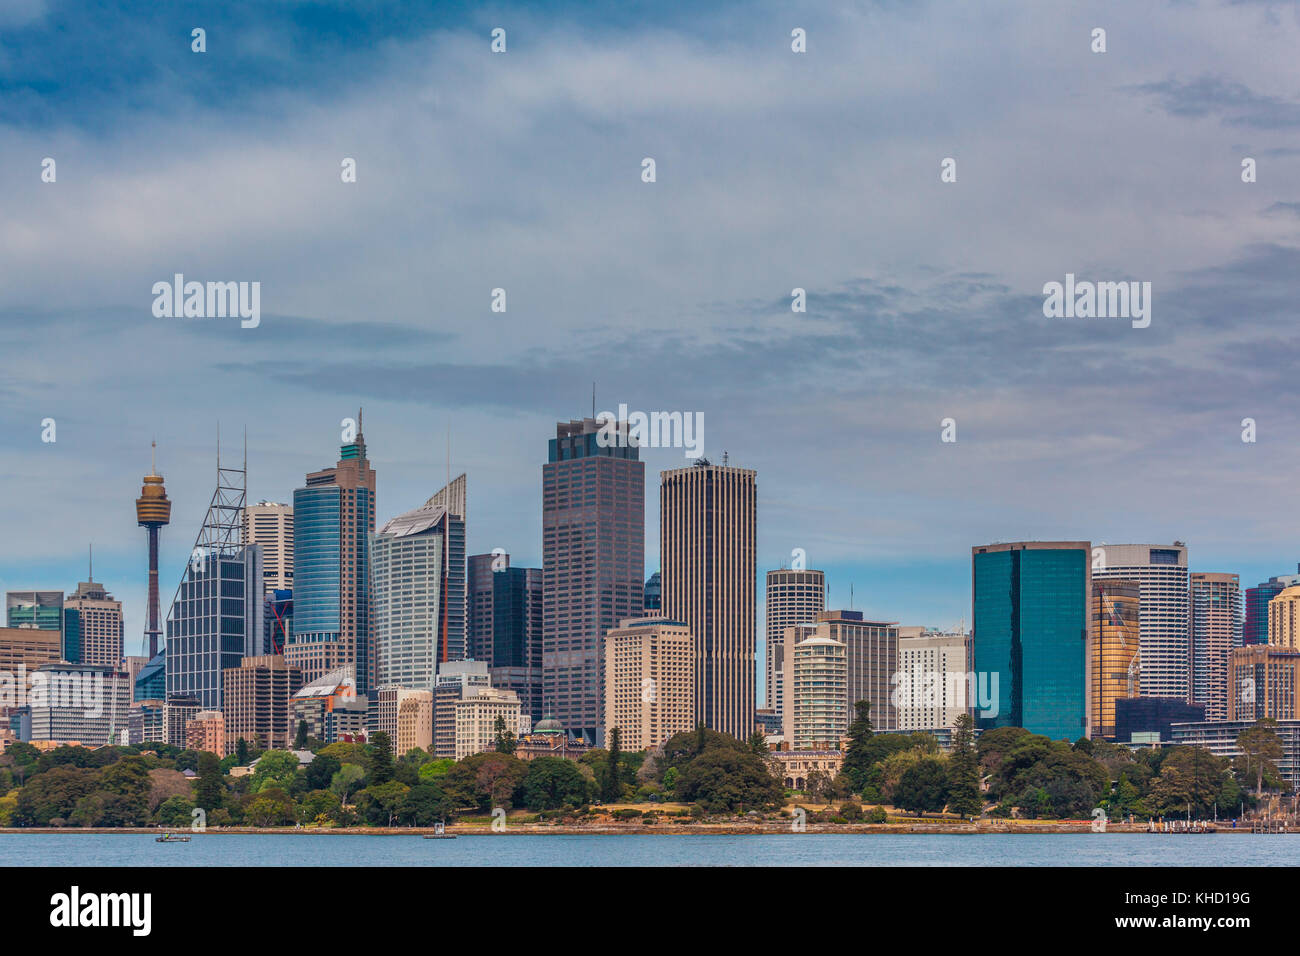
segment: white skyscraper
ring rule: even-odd
[[[261,545],[263,558],[263,593],[267,594],[276,589],[291,589],[293,585],[294,551],[294,528],[293,507],[288,504],[262,501],[255,505],[247,505],[243,510],[241,533],[241,543]]]
[[[1189,576],[1187,547],[1180,541],[1169,545],[1131,544],[1119,545],[1099,544],[1093,545],[1092,580],[1128,580],[1139,583],[1140,696],[1189,700],[1190,690]]]

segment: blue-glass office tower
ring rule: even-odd
[[[229,553],[214,551],[192,555],[166,621],[165,683],[167,696],[180,695],[196,698],[203,709],[222,709],[223,670],[238,667],[244,657],[262,654],[263,630],[262,613],[263,601],[261,548],[253,544]]]
[[[989,690],[986,700],[972,701],[978,726],[984,729],[1015,725],[1054,739],[1073,740],[1088,734],[1088,596],[1090,592],[1090,544],[1086,542],[1014,542],[972,548],[973,661],[978,685]]]
[[[468,618],[469,657],[489,664],[492,686],[516,691],[523,709],[536,723],[543,718],[542,685],[542,571],[538,568],[510,567],[508,553],[489,553],[468,558],[469,578]]]
[[[368,536],[374,531],[376,475],[368,461],[358,413],[358,429],[353,441],[342,445],[336,466],[306,475],[305,486],[294,491],[294,576],[292,629],[284,652],[287,664],[300,668],[305,683],[312,683],[332,671],[348,665],[356,665],[357,693],[367,693],[374,681],[374,661],[371,653]]]
[[[1267,644],[1269,632],[1268,609],[1269,602],[1289,586],[1300,584],[1300,574],[1271,577],[1268,581],[1245,591],[1245,613],[1242,645]]]

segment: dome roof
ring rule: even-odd
[[[559,721],[549,715],[540,720],[533,730],[534,734],[550,734],[559,735],[564,733],[563,728]]]

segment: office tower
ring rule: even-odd
[[[139,669],[133,681],[133,701],[157,700],[162,701],[166,696],[166,678],[165,655],[161,652]]]
[[[381,732],[387,734],[392,742],[394,755],[399,757],[416,748],[432,753],[434,748],[434,695],[432,691],[394,687],[379,688],[372,694],[368,728],[371,735]]]
[[[377,534],[370,535],[371,591],[371,625],[376,686],[398,685],[415,689],[432,689],[439,662],[465,658],[464,474],[452,485],[459,493],[453,496],[453,512],[446,507],[449,490],[445,488],[419,508],[389,520]]]
[[[292,634],[293,606],[293,590],[274,589],[266,595],[263,605],[263,639],[260,654],[283,654]]]
[[[1140,697],[1119,698],[1114,701],[1115,717],[1115,729],[1114,742],[1119,743],[1152,744],[1171,741],[1173,724],[1204,721],[1204,707],[1176,699]]]
[[[194,717],[187,722],[185,731],[186,741],[186,749],[211,753],[220,758],[226,757],[226,745],[224,716],[221,711],[206,710],[197,712]]]
[[[170,522],[171,504],[166,494],[163,477],[156,472],[156,442],[151,442],[151,471],[143,480],[141,495],[136,501],[137,525],[146,528],[148,543],[148,597],[145,635],[150,659],[156,658],[160,650],[158,571],[158,546],[160,529]]]
[[[491,553],[472,556],[468,559],[469,576],[468,623],[468,658],[488,662],[492,686],[514,690],[520,698],[524,713],[534,721],[542,719],[542,607],[542,569],[510,567],[508,553]]]
[[[1188,550],[1181,541],[1168,546],[1143,544],[1099,545],[1094,548],[1091,576],[1098,580],[1126,580],[1138,583],[1140,591],[1140,649],[1141,673],[1139,690],[1141,696],[1188,700],[1191,692],[1190,679]]]
[[[871,702],[871,717],[874,729],[881,732],[898,730],[898,713],[894,700],[895,676],[899,671],[899,628],[897,622],[867,621],[861,611],[835,610],[823,612],[816,617],[817,635],[844,644],[846,648],[848,712],[854,714],[857,701],[864,700]]]
[[[346,738],[365,739],[370,707],[374,698],[356,694],[355,665],[346,665],[298,689],[291,698],[289,727],[290,733],[296,737],[300,723],[306,722],[308,738],[327,744],[336,743]]]
[[[779,716],[783,713],[784,634],[787,627],[798,624],[814,622],[818,614],[825,610],[825,574],[819,570],[795,570],[779,569],[766,572],[765,659],[765,699],[767,706]]]
[[[263,576],[264,592],[269,598],[275,590],[290,590],[293,585],[294,539],[293,508],[288,504],[264,501],[246,506],[243,511],[241,527],[241,543],[245,545],[255,544],[261,546],[263,557]]]
[[[660,497],[661,561],[664,616],[686,623],[696,641],[696,718],[710,728],[746,740],[755,730],[755,597],[756,471],[699,460],[692,466],[662,472]]]
[[[548,442],[548,461],[543,466],[543,709],[571,732],[593,743],[604,738],[600,731],[602,699],[600,655],[604,636],[622,620],[644,613],[644,465],[630,440],[603,447],[597,440],[599,426],[594,418],[556,425],[556,437]],[[626,425],[619,425],[622,436],[627,436]]]
[[[313,681],[342,666],[355,663],[359,693],[369,691],[373,677],[373,663],[370,659],[368,537],[375,529],[376,475],[367,458],[359,411],[356,438],[342,445],[336,466],[306,475],[305,486],[294,491],[294,614],[289,642],[285,649],[286,662],[300,669],[306,681]]]
[[[1245,591],[1245,617],[1243,627],[1243,645],[1265,644],[1269,641],[1268,610],[1269,602],[1288,586],[1300,585],[1300,573],[1296,574],[1272,577],[1267,581]]]
[[[66,647],[64,611],[64,594],[60,591],[8,591],[6,595],[6,625],[11,628],[42,630],[52,631],[58,634],[61,655]]]
[[[1232,649],[1228,666],[1226,721],[1252,721],[1268,718],[1279,720],[1300,720],[1300,650],[1265,644]]]
[[[79,583],[77,590],[64,601],[64,659],[71,662],[118,667],[123,660],[124,641],[122,605],[98,583],[93,582],[93,573],[89,581]]]
[[[1190,703],[1204,705],[1206,720],[1227,720],[1228,702],[1228,665],[1231,652],[1242,645],[1242,598],[1238,574],[1194,572],[1190,574]]]
[[[1086,735],[1090,730],[1088,684],[1088,606],[1091,587],[1089,542],[1014,542],[972,547],[973,668],[982,687],[987,680],[988,701],[978,700],[977,725],[984,729],[1015,725],[1054,739],[1073,740]]]
[[[290,700],[303,684],[301,671],[279,655],[247,656],[239,664],[224,671],[224,713],[227,749],[233,751],[241,737],[250,745],[265,749],[284,749],[291,745],[296,727],[289,724]]]
[[[837,750],[847,729],[850,717],[847,647],[842,643],[824,636],[819,631],[801,640],[792,647],[786,662],[787,704],[783,731],[793,751]]]
[[[969,639],[965,633],[940,631],[911,626],[898,628],[898,678],[893,699],[897,716],[897,730],[903,733],[954,727],[959,716],[971,712],[973,704],[969,686]]]
[[[661,575],[657,570],[646,580],[643,590],[643,605],[645,612],[657,611],[661,610],[662,602]]]
[[[1116,704],[1118,700],[1137,698],[1140,684],[1140,585],[1136,582],[1113,579],[1092,581],[1090,647],[1089,659],[1092,737],[1116,740]]]
[[[689,630],[683,623],[656,616],[627,618],[605,636],[603,722],[606,734],[603,745],[608,746],[609,734],[615,727],[620,730],[620,747],[628,752],[656,748],[676,734],[693,730],[696,726],[695,705],[695,641]]]
[[[495,749],[498,719],[503,720],[507,732],[518,735],[521,711],[519,698],[511,691],[489,687],[475,689],[470,693],[454,701],[455,735],[454,758],[461,761],[464,757]]]
[[[58,664],[62,658],[62,639],[59,631],[50,629],[5,627],[0,629],[0,673],[17,674],[21,671],[32,672],[47,664]]]
[[[167,699],[177,696],[195,697],[203,710],[222,710],[223,671],[237,665],[244,656],[260,654],[263,637],[260,548],[240,544],[240,517],[244,504],[245,466],[223,465],[218,448],[216,487],[167,618],[165,655],[159,662],[163,671]],[[138,689],[144,672],[136,681]]]
[[[162,726],[163,730],[161,742],[181,748],[185,747],[188,725],[204,708],[195,696],[184,694],[167,695],[162,705]]]
[[[136,745],[148,742],[162,743],[166,740],[164,728],[164,702],[160,699],[150,699],[146,700],[135,700],[131,704],[127,714],[128,745]]]
[[[456,721],[455,702],[465,696],[491,686],[487,662],[466,660],[439,663],[434,690],[434,756],[441,758],[456,758]]]
[[[1300,650],[1300,585],[1286,587],[1268,603],[1268,643],[1274,646]]]
[[[31,740],[67,744],[80,744],[89,748],[121,743],[121,733],[128,728],[127,717],[130,701],[130,684],[125,675],[112,666],[53,663],[42,665],[32,676],[28,701],[31,717]]]

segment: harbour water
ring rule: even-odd
[[[1300,837],[1294,835],[1054,834],[907,835],[903,834],[656,835],[462,835],[453,840],[426,840],[417,835],[247,834],[196,834],[189,843],[158,844],[152,834],[0,833],[0,866],[631,866],[1087,866],[1294,866],[1300,863]]]

